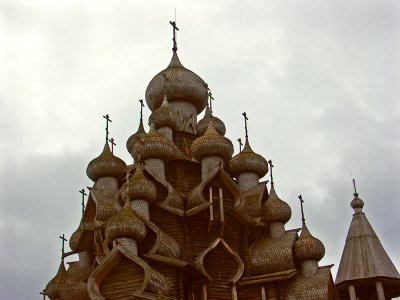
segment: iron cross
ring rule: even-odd
[[[109,122],[113,122],[112,121],[109,116],[107,113],[105,116],[102,117],[106,119],[106,143],[108,143],[108,141],[109,129],[108,131]]]
[[[113,147],[117,145],[116,144],[113,138],[109,139],[109,140],[111,144],[111,150],[113,154]]]
[[[239,143],[240,153],[242,150],[242,148],[243,144],[241,138],[238,138],[237,140]]]
[[[61,239],[62,239],[62,259],[64,256],[64,242],[68,240],[66,239],[64,233],[63,235],[58,237]]]
[[[82,194],[82,216],[83,216],[85,208],[85,196],[87,195],[84,189],[83,189],[78,192]]]
[[[303,206],[304,201],[301,194],[300,196],[299,194],[298,198],[300,199],[301,208],[302,220],[302,225],[305,226],[305,219],[304,215]]]
[[[274,187],[274,183],[273,179],[272,168],[275,166],[272,164],[272,160],[269,160],[268,163],[270,166],[270,173],[271,181],[271,185],[272,189]]]
[[[172,25],[173,29],[173,49],[172,47],[173,52],[176,52],[177,50],[176,35],[176,31],[179,31],[179,29],[176,25],[176,22],[174,21],[170,21],[168,22]]]
[[[247,122],[248,118],[246,112],[243,112],[242,115],[244,116],[245,124],[245,134],[246,142],[248,142],[248,135]]]
[[[139,99],[140,104],[141,108],[140,113],[140,123],[143,123],[143,106],[144,108],[143,100],[141,99]]]
[[[43,295],[43,299],[45,300],[47,295],[45,288],[43,291],[39,293],[39,294]]]

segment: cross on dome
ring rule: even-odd
[[[353,180],[351,181],[353,181],[354,195],[354,196],[358,196],[358,194],[356,188],[356,183],[354,177]]]
[[[274,188],[274,183],[273,179],[272,168],[275,166],[272,164],[272,160],[269,160],[268,163],[270,166],[270,172],[271,184],[271,188]]]
[[[78,192],[82,194],[82,216],[83,216],[85,208],[85,196],[87,195],[84,189],[83,189]]]
[[[140,122],[142,125],[143,121],[143,106],[144,108],[143,100],[141,99],[139,99],[141,109],[140,107]]]
[[[243,112],[242,115],[244,116],[245,124],[245,135],[246,141],[248,144],[248,135],[247,122],[248,118],[246,112]]]
[[[47,295],[46,291],[44,288],[43,291],[39,293],[39,294],[43,295],[43,299],[45,300]]]
[[[109,129],[108,131],[109,122],[113,122],[112,121],[107,113],[105,116],[103,114],[103,118],[107,119],[106,120],[106,142],[108,145],[108,141]]]
[[[67,238],[66,240],[64,233],[63,235],[58,237],[61,239],[62,239],[62,250],[61,248],[62,252],[62,260],[64,257],[64,252],[65,254],[64,249],[65,244],[64,246],[65,241],[67,241]]]
[[[237,140],[239,143],[239,147],[241,153],[242,149],[241,151],[243,144],[241,138],[238,138]]]
[[[176,33],[176,31],[179,31],[179,29],[176,25],[176,21],[170,21],[168,22],[172,25],[173,29],[173,47],[172,49],[174,53],[177,51]]]
[[[302,220],[302,224],[304,228],[305,225],[305,219],[304,215],[303,206],[304,201],[301,194],[300,196],[299,194],[298,198],[300,199],[301,208]]]
[[[109,140],[111,144],[111,151],[113,154],[113,150],[114,146],[116,146],[115,140],[112,138],[110,139]]]

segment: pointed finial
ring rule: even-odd
[[[239,143],[239,147],[241,153],[242,149],[243,144],[241,138],[238,138],[237,140]]]
[[[304,227],[306,226],[305,221],[303,206],[304,201],[301,194],[300,196],[299,194],[298,198],[300,199],[301,208],[302,220],[302,226]]]
[[[65,247],[64,242],[68,240],[66,239],[64,233],[63,235],[58,237],[61,239],[62,239],[62,250],[61,248],[62,254],[62,259],[64,259],[64,252],[65,254],[64,249],[64,245]]]
[[[353,181],[354,195],[356,198],[358,195],[356,188],[356,183],[354,177],[353,180],[351,181]]]
[[[85,208],[85,196],[87,195],[85,191],[85,189],[83,189],[78,192],[82,194],[82,216],[83,216]]]
[[[243,112],[242,115],[244,116],[245,124],[245,135],[246,141],[248,144],[248,135],[247,122],[248,118],[246,112]]]
[[[108,140],[109,132],[108,128],[109,126],[109,122],[113,122],[112,121],[107,113],[105,116],[103,114],[103,118],[107,119],[106,120],[106,144],[108,144]]]
[[[173,47],[172,49],[175,54],[177,51],[176,33],[176,31],[179,31],[179,29],[176,25],[176,21],[170,21],[168,22],[172,25],[173,29]]]
[[[140,124],[143,124],[143,106],[144,108],[143,100],[141,99],[139,99],[141,109],[140,112]]]
[[[271,188],[274,188],[274,183],[273,179],[272,168],[275,166],[272,164],[272,160],[269,160],[268,163],[270,166],[270,170],[271,184]]]
[[[111,144],[111,151],[113,154],[113,149],[115,145],[116,147],[116,144],[113,138],[109,139],[109,140]]]

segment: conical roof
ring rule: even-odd
[[[198,122],[197,127],[197,131],[199,135],[200,136],[204,134],[207,129],[209,125],[210,121],[213,121],[216,131],[223,136],[224,136],[226,132],[226,128],[224,123],[218,118],[214,116],[213,115],[209,107],[207,106],[204,117]]]
[[[400,279],[400,275],[383,247],[380,241],[362,210],[364,203],[355,192],[355,198],[352,200],[351,205],[355,211],[351,223],[346,240],[343,252],[337,274],[336,281],[336,285],[351,280],[356,280],[369,279],[379,277],[384,277],[396,279]]]
[[[174,51],[170,64],[167,68],[157,74],[150,82],[146,90],[145,98],[149,108],[152,112],[161,105],[165,94],[167,95],[169,102],[179,101],[190,102],[196,107],[198,114],[207,106],[208,95],[205,83],[200,77],[193,72],[185,68],[181,63],[176,52]]]

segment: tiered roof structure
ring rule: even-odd
[[[354,300],[361,299],[382,300],[389,299],[400,296],[400,275],[396,269],[362,210],[364,205],[364,201],[360,199],[355,186],[355,182],[353,178],[354,188],[354,198],[351,202],[351,206],[354,210],[353,216],[346,240],[336,279],[336,285],[342,299],[347,299]]]
[[[318,261],[324,256],[325,250],[321,241],[311,235],[305,224],[303,215],[303,228],[287,230],[285,225],[291,217],[291,210],[288,204],[279,198],[275,190],[272,174],[272,164],[251,149],[247,132],[247,117],[245,113],[246,139],[244,149],[235,155],[232,143],[225,135],[225,124],[214,115],[207,102],[212,97],[205,82],[197,75],[183,66],[178,58],[175,34],[176,25],[174,21],[174,47],[170,64],[150,81],[146,91],[146,102],[152,113],[149,119],[150,131],[146,134],[141,116],[138,130],[127,141],[127,148],[135,163],[128,166],[111,152],[107,140],[101,155],[90,162],[86,173],[93,182],[80,224],[69,240],[72,251],[62,256],[78,253],[79,259],[66,269],[62,259],[57,275],[47,284],[46,291],[50,299],[96,299],[143,299],[228,300],[307,299],[339,299],[330,271],[331,266],[319,266]],[[268,181],[259,181],[271,170],[271,189],[266,188]],[[206,108],[205,116],[198,122],[198,115]]]

